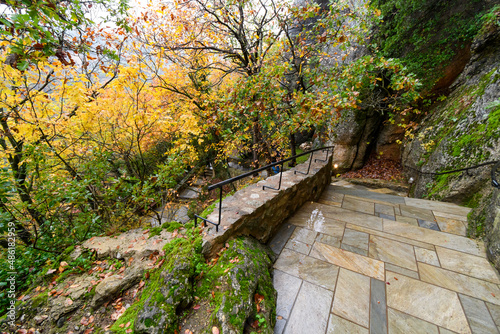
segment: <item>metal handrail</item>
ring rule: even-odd
[[[496,177],[497,171],[500,172],[500,161],[498,161],[493,167],[491,171],[492,186],[497,188],[500,189],[500,184]]]
[[[222,188],[223,186],[253,175],[264,170],[280,165],[280,175],[279,184],[278,188],[274,188],[269,186],[262,186],[264,191],[266,187],[273,190],[280,190],[281,186],[283,167],[284,163],[305,155],[311,154],[309,161],[309,165],[306,173],[299,171],[295,170],[293,174],[300,173],[305,175],[309,174],[311,164],[313,157],[314,152],[321,151],[326,151],[326,157],[324,160],[320,159],[315,159],[315,162],[320,161],[324,162],[327,161],[328,156],[330,149],[333,151],[334,146],[325,147],[311,150],[296,155],[270,164],[240,175],[234,177],[217,183],[209,186],[207,189],[210,191],[219,188],[219,212],[218,223],[215,223],[207,219],[195,214],[195,219],[194,223],[196,228],[198,218],[204,222],[204,226],[209,223],[215,226],[217,233],[221,222],[222,196]]]

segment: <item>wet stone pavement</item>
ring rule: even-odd
[[[389,189],[370,189],[339,180],[328,187],[319,201],[307,203],[281,226],[280,231],[269,243],[273,251],[279,256],[274,266],[274,284],[278,293],[276,334],[391,333],[500,333],[500,277],[487,260],[483,243],[466,237],[466,217],[470,209],[447,203],[394,196]]]

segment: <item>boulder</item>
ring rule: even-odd
[[[230,242],[228,248],[223,254],[219,262],[224,263],[238,257],[237,265],[230,269],[228,273],[227,288],[216,316],[223,334],[238,334],[244,332],[245,327],[254,322],[257,314],[265,319],[266,326],[259,329],[259,333],[265,333],[272,334],[275,322],[275,312],[277,295],[273,285],[271,274],[272,267],[275,257],[274,253],[267,247],[250,237],[242,237]]]
[[[151,279],[149,284],[153,284],[149,294],[142,307],[137,314],[134,324],[134,332],[140,334],[156,334],[169,332],[173,332],[171,329],[177,326],[178,314],[192,303],[193,299],[193,281],[194,277],[193,252],[176,252],[171,254],[174,258],[170,259],[169,263],[163,266],[158,276]]]
[[[128,289],[139,282],[142,277],[144,270],[143,266],[138,265],[129,267],[124,271],[123,275],[113,275],[106,278],[96,286],[95,294],[91,302],[91,306],[94,310],[107,300],[111,299],[114,296],[119,293]]]

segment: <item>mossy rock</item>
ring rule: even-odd
[[[259,333],[273,333],[275,322],[276,294],[271,275],[274,254],[266,247],[251,237],[242,237],[229,242],[229,247],[223,254],[218,263],[222,266],[232,261],[236,264],[227,271],[229,287],[224,291],[216,317],[216,321],[221,328],[223,333],[235,334],[244,332],[245,326],[257,319],[261,319]],[[234,262],[237,257],[238,261]]]
[[[148,291],[142,295],[144,299],[142,305],[138,310],[134,323],[134,332],[147,334],[173,333],[177,328],[177,324],[180,313],[192,303],[193,299],[193,283],[196,264],[199,259],[196,249],[189,240],[176,239],[180,241],[175,242],[179,247],[170,246],[170,251],[166,256],[166,261],[159,271],[152,277]]]

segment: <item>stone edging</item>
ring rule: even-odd
[[[270,189],[262,190],[263,185],[271,186],[277,188],[279,180],[279,174],[270,177],[255,184],[249,186],[237,192],[233,195],[223,200],[222,205],[222,212],[221,225],[217,233],[214,227],[209,225],[206,229],[203,245],[203,253],[206,257],[210,257],[223,247],[226,241],[233,237],[243,235],[251,236],[263,243],[267,242],[279,228],[280,224],[302,206],[306,201],[317,200],[325,189],[330,183],[332,164],[331,154],[326,162],[312,162],[310,171],[308,175],[294,174],[294,170],[307,171],[308,162],[298,165],[290,170],[283,172],[281,187],[280,191]],[[208,220],[218,222],[218,203],[213,213],[208,216]]]

